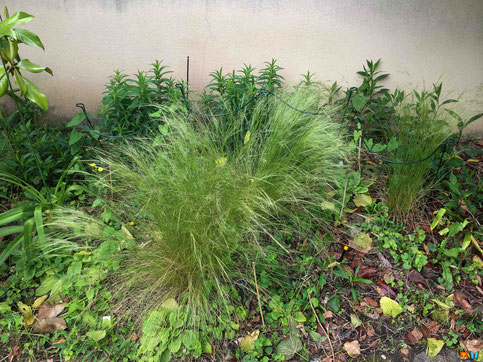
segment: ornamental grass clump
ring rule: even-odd
[[[226,286],[234,284],[238,280],[250,281],[253,274],[252,263],[269,248],[285,253],[283,249],[269,237],[261,237],[262,232],[278,231],[290,218],[295,217],[318,226],[324,221],[321,217],[321,204],[330,188],[332,179],[345,171],[339,162],[346,158],[346,149],[338,126],[327,115],[317,116],[297,112],[274,100],[259,103],[249,118],[242,116],[233,119],[230,128],[220,120],[202,120],[183,117],[165,119],[169,130],[162,144],[140,139],[128,142],[100,155],[97,164],[108,165],[110,172],[99,173],[98,185],[111,197],[106,201],[119,216],[136,222],[132,232],[137,246],[120,254],[121,261],[118,273],[113,278],[122,307],[135,307],[136,313],[155,310],[168,301],[174,300],[189,309],[190,320],[185,324],[198,323],[212,313],[217,313],[227,297]],[[283,96],[296,108],[316,110],[320,100],[318,95],[305,91],[298,91],[292,95]],[[256,265],[264,262],[260,257]]]
[[[408,100],[396,109],[397,119],[396,125],[390,129],[391,135],[397,141],[398,145],[391,158],[398,163],[388,164],[388,196],[387,203],[394,216],[398,218],[405,218],[419,208],[418,201],[428,193],[435,181],[431,179],[431,171],[437,168],[441,158],[442,147],[438,148],[452,133],[449,114],[440,109],[439,100],[440,85],[435,87],[434,91],[424,91],[419,94],[415,92],[413,101]]]

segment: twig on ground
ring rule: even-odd
[[[265,233],[283,249],[287,254],[291,256],[290,251],[285,248],[280,242],[261,225],[257,220],[253,219],[252,219],[257,225],[261,227],[263,232]]]
[[[258,285],[257,280],[255,265],[255,262],[253,262],[253,268],[254,278],[256,289],[257,296],[260,313],[262,324],[264,328],[265,326],[265,325],[262,308]]]
[[[342,218],[343,211],[345,202],[347,187],[348,183],[348,179],[346,176],[346,180],[344,190],[342,202],[341,207],[339,218]]]
[[[312,310],[316,318],[318,325],[320,325],[321,328],[326,336],[329,343],[332,355],[333,361],[335,361],[335,355],[332,343],[330,338],[325,328],[320,321],[318,316],[315,310],[311,301],[311,295],[309,295],[309,302]]]

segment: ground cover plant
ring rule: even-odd
[[[10,360],[129,360],[346,361],[350,359],[404,361],[418,360],[420,354],[458,360],[458,352],[477,353],[482,347],[482,311],[481,141],[461,138],[464,127],[482,115],[464,119],[458,114],[455,99],[443,100],[440,83],[430,90],[390,90],[383,86],[388,74],[381,71],[381,61],[366,61],[359,87],[345,89],[336,82],[325,86],[309,71],[294,88],[283,83],[282,68],[272,59],[257,74],[251,65],[227,74],[217,70],[199,101],[192,92],[184,97],[162,62],[156,61],[148,73],[139,72],[132,80],[118,71],[109,81],[100,111],[91,118],[101,120],[90,129],[82,113],[62,128],[42,124],[42,104],[20,97],[19,107],[2,118],[2,148],[8,155],[0,168],[0,354]],[[0,51],[11,58],[14,41],[32,45],[39,39],[14,26],[32,20],[29,14],[18,13],[4,20]],[[10,78],[1,77],[0,85],[11,78],[17,83],[20,62],[6,60]],[[454,141],[421,163],[404,165],[389,162],[412,162],[430,155],[448,136]],[[26,92],[9,87],[10,97]]]

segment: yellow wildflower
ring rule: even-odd
[[[102,166],[101,168],[100,166],[97,170],[100,172],[104,171],[103,170]]]
[[[94,167],[96,167],[96,164],[95,163],[91,163],[90,165],[89,163],[89,166]]]

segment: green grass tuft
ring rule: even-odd
[[[146,312],[157,308],[170,297],[189,308],[190,314],[205,317],[214,312],[226,297],[226,286],[239,278],[252,280],[252,262],[264,254],[261,246],[275,248],[284,253],[269,237],[260,237],[262,230],[277,231],[283,229],[288,220],[313,223],[318,226],[323,222],[321,204],[335,177],[343,174],[345,168],[338,163],[346,158],[346,149],[338,125],[327,116],[313,116],[294,111],[274,99],[259,103],[249,117],[242,115],[230,119],[230,125],[223,120],[197,121],[181,118],[165,119],[170,129],[162,145],[154,146],[151,140],[137,140],[120,145],[101,155],[98,164],[103,164],[106,171],[99,179],[99,187],[114,197],[108,201],[115,212],[123,218],[136,221],[134,236],[138,246],[123,253],[119,273],[114,277],[123,307],[139,305]],[[283,95],[289,103],[301,109],[317,109],[321,98],[314,92],[300,90],[292,95]]]

